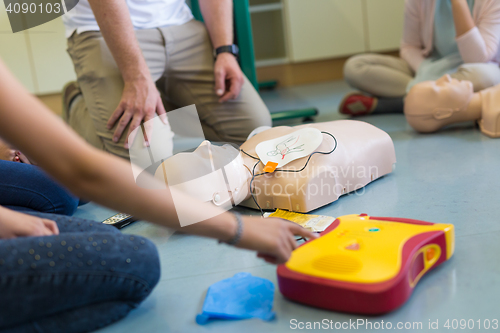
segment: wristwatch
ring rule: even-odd
[[[234,55],[237,59],[239,56],[239,49],[237,45],[233,44],[231,45],[227,45],[221,46],[215,49],[214,52],[214,56],[216,59],[218,55],[222,53],[230,53]]]
[[[243,231],[243,223],[242,218],[240,214],[236,212],[235,212],[233,213],[232,213],[236,220],[237,224],[237,230],[234,236],[228,241],[223,241],[219,240],[219,243],[225,243],[229,245],[233,245],[233,246],[239,243],[241,239]]]

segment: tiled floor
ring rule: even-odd
[[[362,118],[388,132],[394,141],[398,161],[395,172],[369,185],[362,195],[354,194],[341,197],[338,201],[320,209],[314,213],[335,216],[358,213],[366,213],[378,216],[395,216],[456,224],[456,252],[452,259],[423,278],[410,299],[401,309],[384,316],[367,318],[373,323],[390,322],[395,328],[398,322],[422,322],[423,332],[429,331],[429,321],[435,323],[438,319],[439,332],[455,331],[445,327],[446,321],[451,325],[461,324],[452,320],[474,320],[475,329],[461,331],[482,332],[489,319],[491,331],[500,318],[500,264],[498,258],[500,251],[499,187],[500,183],[500,141],[486,138],[471,124],[452,128],[433,135],[418,135],[410,129],[402,115],[382,115]],[[195,315],[200,312],[207,289],[211,284],[240,272],[247,272],[273,281],[277,287],[276,268],[257,259],[253,253],[220,245],[215,241],[172,232],[143,222],[138,222],[124,229],[125,233],[133,233],[150,237],[157,244],[161,255],[162,273],[161,281],[148,299],[125,319],[100,331],[105,332],[291,332],[291,319],[304,322],[331,320],[335,323],[366,318],[353,315],[329,312],[293,303],[285,299],[276,290],[274,308],[278,318],[269,324],[256,319],[240,321],[213,322],[205,326],[195,324]],[[320,111],[318,122],[343,118],[335,112],[340,99],[350,89],[342,82],[333,82],[280,90],[263,94],[265,101],[273,111],[299,108],[303,106],[317,106]],[[91,203],[79,209],[77,216],[102,220],[115,213]],[[401,331],[416,332],[417,328]],[[359,331],[371,331],[360,326]],[[478,330],[478,319],[482,326]],[[246,213],[256,213],[245,209]]]

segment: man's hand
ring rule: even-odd
[[[233,0],[204,0],[199,2],[201,11],[207,28],[212,41],[213,48],[216,49],[221,46],[233,44],[234,39],[233,32]],[[215,79],[215,93],[220,97],[219,102],[221,103],[237,98],[240,93],[244,80],[243,74],[234,55],[227,53],[222,53],[217,56],[214,69]]]
[[[129,149],[129,145],[133,143],[134,137],[130,135],[133,130],[140,126],[142,121],[147,122],[152,119],[158,114],[163,122],[167,124],[166,112],[162,102],[161,97],[154,83],[151,78],[143,78],[133,81],[125,82],[125,84],[121,100],[117,108],[110,118],[107,124],[109,130],[117,123],[118,124],[113,136],[113,141],[118,143],[127,125],[130,123],[129,129],[125,143],[125,148]],[[149,146],[149,142],[146,133],[148,129],[145,130],[144,137],[146,145]]]
[[[20,213],[1,207],[0,208],[0,239],[8,239],[20,237],[32,237],[41,236],[58,235],[59,231],[57,225],[54,221]]]
[[[153,119],[156,111],[164,123],[167,123],[165,112],[160,96],[153,81],[137,40],[126,1],[121,0],[88,0],[105,41],[115,60],[125,82],[123,94],[119,105],[108,121],[107,128],[111,129],[118,121],[118,125],[113,136],[113,141],[118,143],[126,127],[130,122],[130,127],[125,144],[126,149],[134,138],[129,138],[130,133],[140,125],[142,121],[147,121]],[[146,145],[148,141],[144,132]],[[145,1],[144,6],[149,6]]]
[[[298,247],[294,236],[296,235],[315,240],[318,236],[296,224],[282,219],[274,218],[262,218],[246,217],[244,220],[243,232],[241,240],[236,246],[257,251],[259,257],[270,263],[277,264],[285,263],[289,258],[293,250]]]
[[[216,94],[220,97],[219,102],[222,103],[232,99],[236,99],[240,92],[244,82],[244,76],[234,55],[227,53],[222,53],[217,56],[214,69],[215,77],[215,84]]]

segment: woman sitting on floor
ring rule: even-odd
[[[159,261],[155,246],[143,237],[123,235],[114,228],[96,222],[61,216],[36,213],[24,214],[0,207],[0,332],[87,332],[109,324],[123,317],[146,297],[159,280]],[[37,161],[40,167],[76,194],[116,210],[125,212],[145,220],[193,234],[213,238],[233,244],[238,247],[257,251],[259,256],[270,262],[285,263],[297,245],[293,234],[309,238],[316,236],[297,225],[276,218],[238,217],[219,208],[186,197],[174,206],[170,189],[154,190],[139,187],[135,184],[130,164],[88,145],[39,101],[28,93],[8,71],[0,60],[0,136]],[[214,217],[181,228],[176,211],[195,219],[207,213]]]
[[[400,53],[401,58],[376,54],[364,54],[351,57],[344,66],[345,80],[353,87],[362,91],[346,95],[339,107],[340,113],[356,116],[374,113],[403,113],[404,97],[411,87],[417,83],[430,80],[436,80],[448,73],[455,79],[471,81],[476,92],[500,83],[500,71],[499,67],[500,57],[499,47],[500,37],[500,1],[494,0],[406,0],[404,27]]]
[[[41,169],[36,166],[32,165],[31,161],[20,151],[12,148],[0,139],[0,205],[10,208],[17,211],[32,211],[65,215],[72,215],[78,206],[79,200],[74,196],[44,173]]]

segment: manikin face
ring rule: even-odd
[[[449,123],[447,120],[451,120],[453,115],[466,110],[473,96],[473,86],[471,82],[467,81],[461,81],[451,78],[448,74],[435,81],[428,81],[417,84],[410,90],[405,100],[405,114],[409,123],[416,129],[423,132],[429,132],[434,131]],[[423,118],[427,120],[423,129],[420,122]]]
[[[471,82],[467,81],[461,81],[451,78],[448,74],[435,81],[428,81],[415,85],[411,90],[406,100],[406,103],[410,103],[411,109],[419,110],[434,109],[450,109],[454,111],[462,110],[466,109],[473,95],[473,87]]]
[[[460,100],[460,97],[464,97],[463,101],[470,102],[470,99],[473,93],[473,86],[472,82],[468,81],[462,81],[452,78],[447,74],[442,77],[434,82],[434,88],[439,94],[443,96],[444,101],[444,97],[456,100]],[[430,81],[430,82],[432,86],[432,81]]]

